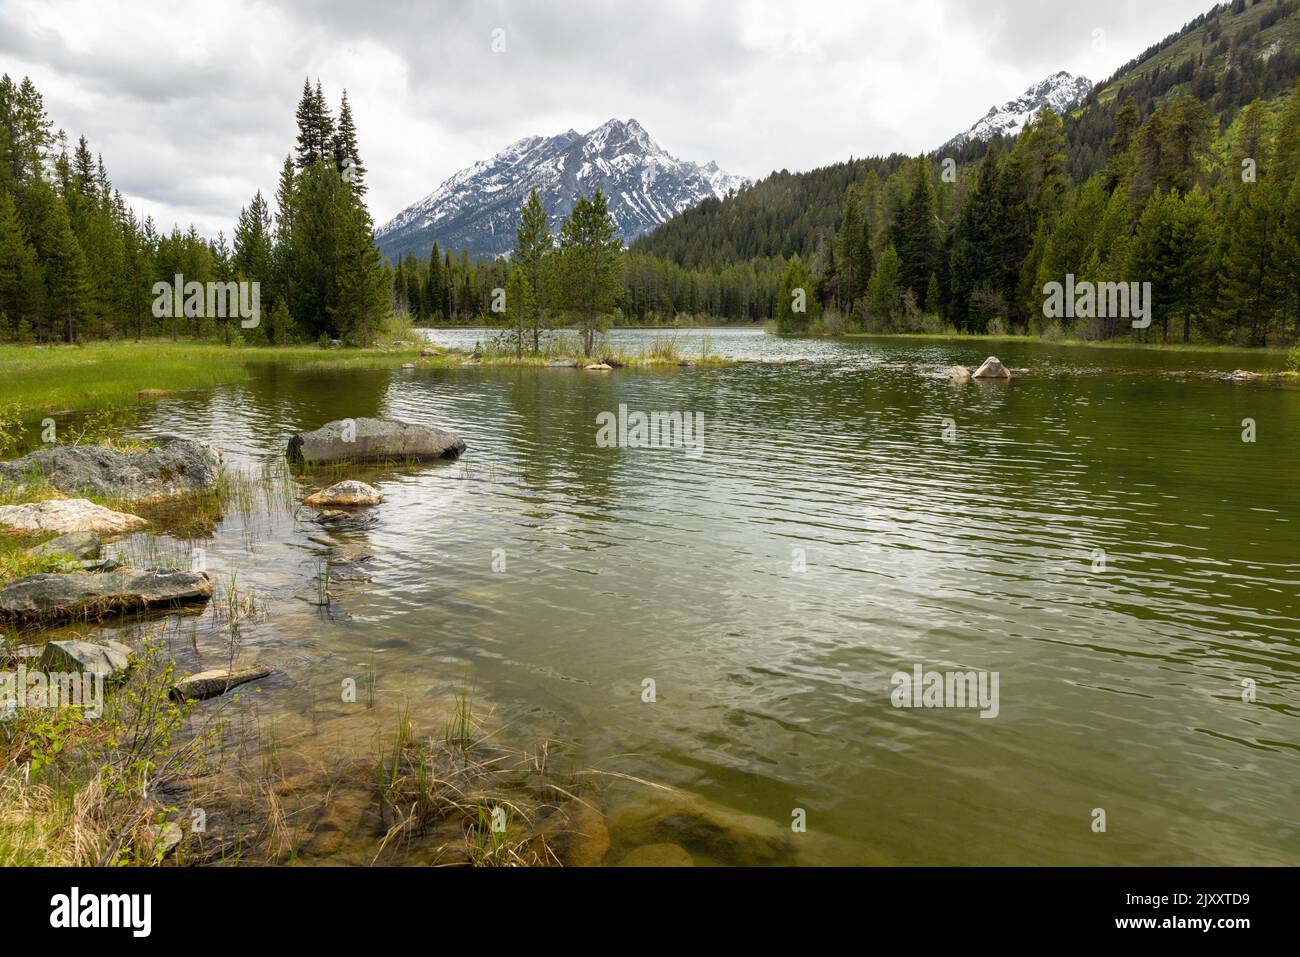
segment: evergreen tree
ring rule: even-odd
[[[516,243],[513,257],[514,273],[519,275],[520,291],[524,295],[518,307],[510,305],[518,327],[518,347],[521,351],[525,328],[531,335],[533,352],[538,354],[540,347],[540,334],[545,325],[545,279],[543,269],[545,257],[551,253],[553,244],[547,225],[547,214],[534,188],[522,208],[520,223],[516,231]]]
[[[28,242],[12,196],[6,192],[0,192],[0,314],[12,338],[16,341],[31,331],[33,321],[43,307],[43,282],[35,251]]]
[[[364,179],[366,171],[359,154],[356,131],[346,90],[342,94],[337,129],[333,138],[333,154],[336,165],[356,194],[364,196],[367,189]]]
[[[893,221],[890,239],[900,260],[900,281],[904,290],[910,290],[918,304],[923,306],[930,275],[936,271],[939,248],[939,239],[934,210],[934,199],[929,161],[922,157],[913,161],[908,168],[908,192]]]
[[[593,354],[596,333],[603,328],[613,310],[620,290],[621,241],[616,238],[615,225],[608,212],[607,201],[598,188],[591,198],[580,197],[560,231],[556,280],[556,292],[561,308],[576,315],[582,334],[585,354],[589,357]]]

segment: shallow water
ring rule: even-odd
[[[268,370],[244,385],[170,397],[147,407],[138,428],[211,440],[243,467],[278,458],[290,432],[339,418],[382,415],[454,429],[469,443],[461,461],[371,475],[388,497],[363,520],[329,528],[310,512],[226,516],[212,539],[198,542],[210,571],[261,597],[265,616],[240,630],[244,648],[284,670],[249,698],[287,723],[343,712],[341,680],[372,678],[379,703],[433,712],[453,689],[470,686],[522,742],[549,736],[567,761],[666,783],[788,835],[800,863],[1001,864],[1300,863],[1300,388],[1224,381],[1211,372],[1263,367],[1259,355],[1062,348],[1012,342],[992,347],[1018,374],[1011,383],[948,384],[941,371],[956,361],[975,367],[991,346],[931,340],[782,340],[754,330],[708,330],[714,352],[790,363],[587,373],[568,369]],[[970,708],[902,709],[891,704],[891,675],[915,668],[998,672],[998,716],[987,720]],[[598,447],[597,415],[629,410],[703,413],[704,451]],[[616,856],[643,838],[619,827],[644,797],[629,787],[607,797]],[[218,667],[225,649],[218,634],[196,638],[187,663]],[[335,560],[332,613],[309,602],[320,568]],[[470,346],[490,331],[431,331],[436,342]],[[633,347],[663,333],[621,331],[614,338]],[[793,809],[806,811],[807,834],[790,833]],[[1242,442],[1243,418],[1255,420],[1256,442]],[[1106,810],[1106,832],[1093,832],[1096,808]],[[339,545],[372,557],[348,564]],[[643,702],[644,680],[654,679],[656,701]],[[700,333],[675,334],[689,353]]]

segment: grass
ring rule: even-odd
[[[388,847],[409,846],[423,839],[435,845],[441,861],[476,866],[547,866],[561,863],[556,845],[574,834],[564,806],[555,799],[586,804],[567,787],[559,785],[545,767],[544,752],[533,755],[492,744],[490,735],[476,733],[467,692],[455,696],[453,714],[439,743],[436,739],[416,740],[407,710],[402,711],[391,750],[382,749],[376,768],[381,813],[386,832],[375,859],[380,860]]]
[[[37,865],[95,866],[160,864],[156,825],[176,809],[165,804],[162,795],[178,781],[203,771],[210,738],[205,732],[181,740],[179,733],[189,717],[189,704],[171,701],[172,669],[158,645],[147,641],[124,684],[110,692],[106,688],[103,715],[94,720],[75,708],[25,708],[0,725],[0,866]]]
[[[153,339],[141,341],[97,341],[71,346],[0,345],[0,410],[9,409],[26,416],[39,413],[105,409],[138,403],[143,391],[171,392],[204,389],[247,381],[258,367],[278,364],[300,369],[392,369],[410,362],[422,367],[458,368],[471,358],[459,350],[436,349],[433,355],[420,356],[423,342],[397,348],[351,348],[323,349],[315,345],[229,347],[216,342]],[[484,365],[541,366],[556,358],[584,359],[576,334],[562,333],[548,336],[550,343],[542,354],[516,358],[513,349],[485,346],[479,361]],[[642,366],[676,363],[680,357],[674,345],[654,345],[635,355],[610,348],[604,339],[593,360],[618,359],[623,365]],[[710,364],[722,364],[722,358],[711,356],[701,359]],[[0,432],[8,431],[5,419],[0,416]]]
[[[215,342],[147,340],[140,342],[99,341],[73,346],[0,346],[0,366],[6,373],[0,380],[0,407],[15,406],[26,413],[96,409],[137,403],[141,390],[178,391],[207,388],[246,381],[258,365],[278,363],[307,367],[371,368],[397,366],[419,355],[418,345],[395,352],[381,349],[320,349],[317,345],[231,348]]]

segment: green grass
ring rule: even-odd
[[[28,416],[38,413],[101,409],[138,403],[142,390],[179,391],[202,389],[248,380],[256,367],[277,364],[302,369],[384,369],[413,363],[422,368],[451,368],[461,366],[470,356],[458,350],[438,349],[436,355],[420,357],[422,343],[398,349],[322,349],[316,345],[228,347],[217,342],[147,340],[140,342],[94,342],[73,346],[0,345],[0,410],[11,409]],[[481,364],[496,366],[544,366],[550,356],[484,354]],[[676,358],[648,353],[623,358],[626,365],[675,364]],[[706,362],[720,365],[718,357],[709,357]],[[570,357],[582,361],[579,349]]]
[[[418,346],[398,352],[375,349],[321,349],[316,346],[253,347],[231,348],[218,343],[156,340],[137,342],[95,342],[73,346],[0,346],[0,367],[6,372],[0,379],[0,407],[15,406],[26,412],[95,409],[138,402],[140,390],[178,391],[207,388],[247,380],[256,366],[275,362],[307,367],[325,366],[345,368],[394,367],[418,355]]]

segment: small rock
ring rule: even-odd
[[[433,357],[438,354],[436,350],[431,347],[425,347],[421,349],[420,356],[425,358],[429,357]]]
[[[578,367],[578,363],[574,360],[562,359],[555,359],[557,360],[552,360],[547,363],[548,367],[557,368],[574,368]]]
[[[44,647],[40,645],[30,644],[15,645],[11,644],[0,645],[0,662],[16,664],[22,662],[33,662],[40,658],[44,651]]]
[[[78,531],[63,534],[26,550],[27,554],[37,556],[67,555],[78,561],[97,559],[101,553],[101,542],[99,536],[90,531]]]
[[[0,525],[21,533],[53,533],[60,536],[72,533],[124,534],[146,526],[146,520],[132,514],[117,512],[83,499],[60,499],[19,505],[0,506]]]
[[[679,361],[678,365],[682,367],[691,367],[696,365],[695,361],[688,358],[684,358]]]
[[[205,700],[225,693],[232,688],[250,681],[270,675],[274,669],[255,664],[231,669],[215,669],[188,676],[178,681],[172,690],[172,697],[184,699]]]
[[[151,841],[155,860],[161,860],[167,858],[179,845],[183,838],[183,833],[178,823],[169,821],[159,825],[150,825],[146,827],[145,831]]]
[[[1260,379],[1260,374],[1253,371],[1238,369],[1228,375],[1229,379],[1241,381],[1250,381]]]
[[[412,370],[416,368],[416,364],[407,362],[409,363],[405,363],[400,367],[404,370]]]
[[[623,867],[694,867],[694,861],[689,852],[677,844],[667,843],[658,843],[638,847],[623,858],[616,866]]]
[[[380,504],[383,498],[383,493],[369,484],[354,480],[345,480],[315,493],[304,500],[305,504],[315,507],[333,507],[372,506]]]
[[[947,377],[949,381],[960,383],[966,383],[971,381],[972,377],[970,370],[963,366],[952,366],[947,371]]]
[[[1011,379],[1011,373],[1001,362],[997,357],[989,356],[971,377],[979,379],[987,378],[992,379]]]
[[[612,371],[613,367],[608,364],[603,362],[589,364],[583,368],[587,371]]]
[[[78,640],[51,641],[46,645],[37,667],[48,673],[86,672],[103,675],[105,679],[110,680],[120,677],[129,669],[130,649],[119,642],[110,640],[100,643]]]

